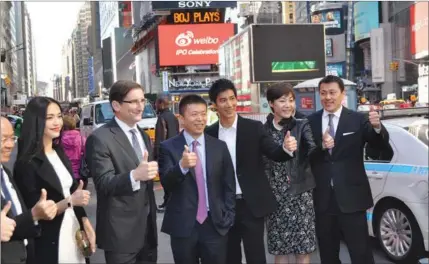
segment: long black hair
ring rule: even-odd
[[[18,140],[18,146],[17,161],[25,161],[29,162],[33,157],[43,151],[44,151],[44,146],[43,141],[44,133],[46,122],[46,118],[48,106],[53,103],[58,105],[62,113],[61,105],[57,101],[52,98],[48,97],[39,97],[35,97],[29,101],[24,112],[23,117],[24,122],[23,123],[20,136]],[[53,144],[59,144],[61,137],[62,131],[61,129],[60,137],[54,140]]]

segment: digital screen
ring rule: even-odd
[[[224,23],[224,13],[216,9],[205,9],[207,10],[184,11],[178,11],[174,12],[168,17],[168,21],[174,24],[194,24],[217,23]]]
[[[332,57],[333,55],[333,40],[331,38],[327,38],[329,39],[326,39],[325,44],[325,55],[328,57]]]
[[[292,72],[301,72],[318,71],[319,69],[317,68],[316,61],[290,61],[288,62],[272,62],[272,67],[271,69],[273,73]]]

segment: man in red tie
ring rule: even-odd
[[[161,143],[159,159],[159,170],[162,186],[172,194],[167,204],[161,231],[170,235],[174,260],[176,264],[194,264],[199,263],[222,264],[226,263],[227,233],[234,222],[235,212],[235,179],[233,165],[229,152],[225,143],[204,133],[207,117],[207,105],[205,100],[197,95],[187,95],[179,102],[179,109],[180,119],[184,129],[180,134]]]

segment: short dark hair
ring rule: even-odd
[[[143,91],[143,87],[139,84],[135,82],[126,80],[119,80],[112,85],[110,89],[109,96],[109,100],[112,105],[113,100],[114,101],[118,101],[116,102],[122,103],[124,99],[131,90],[136,89],[142,89]]]
[[[186,107],[191,104],[204,104],[207,108],[207,102],[201,96],[194,94],[189,94],[191,95],[187,95],[182,98],[179,103],[179,114],[183,116]]]
[[[283,82],[279,82],[281,83],[276,83],[268,88],[266,94],[267,101],[272,102],[273,102],[281,97],[285,95],[286,96],[291,95],[295,100],[295,94],[292,85],[289,83]]]
[[[216,100],[219,94],[227,90],[232,90],[235,96],[237,97],[237,91],[235,86],[233,82],[227,79],[222,78],[213,82],[209,90],[209,97],[211,102],[216,103]]]
[[[341,91],[342,92],[343,92],[345,88],[343,80],[339,77],[331,75],[328,75],[326,76],[320,80],[318,86],[320,92],[321,83],[322,84],[336,83],[338,84]]]

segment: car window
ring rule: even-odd
[[[364,161],[367,162],[390,163],[392,159],[394,154],[393,148],[390,143],[386,146],[376,146],[369,144],[371,143],[366,143],[364,149]]]
[[[427,146],[428,146],[429,136],[429,131],[428,124],[413,124],[406,128],[405,129],[414,136],[416,137]]]
[[[97,104],[95,110],[95,119],[97,124],[101,123],[105,123],[112,119],[114,116],[113,110],[111,107],[110,103],[106,102],[106,103]],[[156,117],[156,114],[151,104],[147,103],[142,113],[142,117],[143,119],[148,118],[152,118]]]

